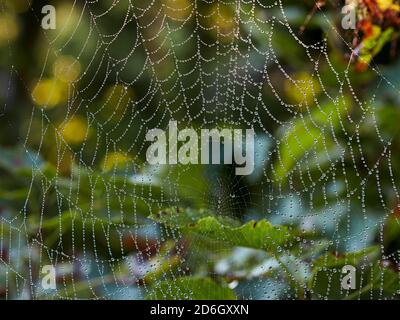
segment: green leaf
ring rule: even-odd
[[[171,227],[184,227],[195,223],[201,219],[214,215],[210,211],[203,209],[197,210],[190,208],[182,209],[184,208],[175,207],[177,208],[169,208],[162,210],[155,214],[150,215],[149,218],[160,223],[162,223]],[[215,218],[222,223],[232,226],[239,226],[240,224],[232,218],[221,215]]]
[[[331,252],[324,255],[315,260],[313,264],[315,269],[330,268],[338,268],[342,267],[346,265],[351,265],[355,266],[359,264],[364,261],[369,261],[378,254],[379,250],[379,246],[372,246],[359,251],[350,253],[342,254],[336,254]]]
[[[335,153],[335,147],[338,147],[334,140],[335,140],[331,133],[332,129],[337,130],[340,126],[340,120],[348,111],[350,104],[350,99],[343,98],[334,103],[328,103],[320,107],[315,107],[310,113],[297,119],[289,129],[285,131],[280,142],[279,149],[279,156],[274,166],[274,173],[277,181],[285,180],[287,176],[292,170],[296,164],[303,160],[308,162],[314,158],[316,154],[326,154],[327,151],[334,150],[329,153]]]
[[[234,228],[221,224],[215,217],[207,217],[200,220],[195,224],[189,227],[190,231],[206,235],[210,238],[217,240],[221,240],[233,246],[239,246],[275,251],[281,246],[285,245],[291,237],[290,233],[286,227],[277,227],[265,220],[257,221],[251,221],[240,227],[234,227]]]
[[[207,212],[203,211],[183,210],[180,209],[178,214],[174,214],[170,211],[163,211],[157,215],[151,216],[155,221],[163,223],[169,226],[177,228],[184,232],[203,236],[210,240],[218,241],[230,246],[239,246],[265,250],[274,252],[278,251],[288,244],[294,237],[287,227],[283,226],[275,226],[266,220],[252,221],[240,226],[234,220],[224,217],[205,216]]]
[[[353,291],[349,291],[341,289],[342,269],[344,265],[351,265],[356,267],[356,282],[357,286],[365,286],[371,281],[370,266],[378,254],[379,252],[379,246],[372,246],[359,251],[343,254],[327,253],[314,261],[312,275],[308,284],[310,290],[313,294],[315,298],[342,299],[357,293],[357,295],[359,290]],[[361,275],[365,284],[361,284]],[[361,288],[356,288],[361,290]]]
[[[394,28],[389,28],[382,32],[380,27],[374,26],[372,35],[366,39],[362,41],[359,60],[368,65],[376,55],[377,56],[385,45],[392,39],[394,32]]]
[[[187,277],[182,277],[172,280],[165,280],[158,283],[151,288],[147,299],[152,300],[185,300],[189,299],[194,300],[236,300],[236,296],[233,290],[229,288],[226,284],[219,284],[209,278]]]
[[[388,298],[393,299],[397,294],[397,299],[400,293],[399,287],[400,280],[399,273],[394,271],[388,267],[384,267],[378,262],[376,262],[373,267],[366,271],[363,278],[367,280],[362,281],[359,277],[356,282],[361,286],[360,289],[353,292],[345,297],[346,300],[359,299],[377,299]]]

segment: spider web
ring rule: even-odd
[[[57,30],[40,30],[35,58],[42,67],[32,84],[27,81],[21,70],[10,64],[9,81],[20,83],[31,99],[24,133],[19,138],[31,168],[24,204],[16,214],[1,214],[1,261],[5,275],[6,297],[42,298],[46,296],[41,287],[40,271],[44,265],[54,265],[57,271],[57,289],[51,295],[56,298],[144,298],[160,275],[176,278],[192,274],[187,261],[199,259],[195,248],[188,252],[184,237],[179,231],[162,227],[146,218],[149,214],[172,207],[202,206],[218,215],[246,220],[253,215],[313,232],[318,230],[331,241],[325,252],[366,248],[371,243],[371,229],[378,230],[382,244],[384,222],[399,198],[392,162],[391,139],[381,133],[374,111],[375,95],[384,83],[397,93],[396,86],[385,77],[376,65],[370,66],[380,80],[368,100],[362,101],[352,84],[351,63],[353,52],[330,17],[320,10],[318,16],[329,31],[316,42],[306,42],[291,23],[294,15],[304,21],[308,12],[292,12],[292,7],[283,0],[267,1],[155,0],[133,1],[57,1]],[[211,128],[254,128],[260,142],[256,151],[256,174],[249,177],[236,177],[230,172],[219,175],[202,166],[148,166],[144,157],[146,150],[145,133],[154,128],[166,128],[170,120],[177,120],[180,127]],[[286,287],[276,296],[273,289],[265,286],[262,274],[270,270],[272,262],[259,252],[237,248],[235,253],[244,260],[253,258],[261,263],[249,276],[250,282],[237,289],[244,298],[259,299],[255,291],[267,291],[261,298],[288,298],[292,295]],[[329,50],[331,38],[340,42],[349,55],[347,68],[338,71]],[[233,255],[216,262],[215,273],[225,274],[227,263],[241,268]],[[283,52],[294,49],[302,63],[284,60]],[[367,200],[376,203],[376,220],[367,215]],[[367,149],[372,140],[381,146],[372,159]],[[42,16],[29,5],[29,16],[39,24]],[[374,126],[374,134],[366,138],[362,134],[364,126]],[[215,253],[225,251],[219,244],[210,244]],[[354,216],[360,220],[361,230],[354,231]],[[56,165],[53,171],[44,164],[43,157]],[[294,264],[301,275],[302,264],[295,260]],[[3,248],[7,248],[11,255],[4,259]],[[272,277],[276,283],[282,282],[279,274]],[[15,49],[9,44],[10,58],[15,54]]]

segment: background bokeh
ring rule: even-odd
[[[341,26],[343,1],[289,1],[124,0],[74,1],[1,0],[0,13],[0,297],[6,299],[138,299],[153,298],[194,299],[210,298],[269,299],[398,298],[400,289],[399,222],[399,96],[400,66],[397,47],[399,7],[395,1],[376,1],[377,13],[359,1],[357,30],[344,30]],[[255,128],[255,173],[245,177],[235,176],[233,165],[149,166],[146,162],[146,133],[153,128],[166,128],[171,119],[177,120],[180,128]],[[357,290],[340,289],[341,268],[348,263],[357,267]],[[52,264],[57,270],[57,290],[43,290],[41,269]],[[41,25],[43,5],[55,5],[57,30],[44,30]]]

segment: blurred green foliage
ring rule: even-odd
[[[98,298],[125,299],[340,299],[399,298],[400,282],[399,198],[397,184],[400,167],[398,130],[400,66],[390,44],[398,36],[395,29],[380,30],[365,42],[359,55],[370,67],[361,72],[350,58],[348,46],[355,34],[340,28],[340,7],[329,4],[307,19],[315,1],[270,1],[242,2],[238,14],[237,2],[176,0],[142,1],[45,1],[2,1],[0,11],[0,297],[8,299],[29,298],[51,299]],[[255,175],[243,178],[236,177],[232,166],[147,166],[145,135],[150,128],[165,128],[170,119],[178,119],[181,126],[204,127],[254,127],[257,133]],[[49,2],[57,7],[57,30],[44,31],[40,26],[41,7]],[[357,267],[357,291],[340,289],[341,269],[347,263]],[[53,264],[57,271],[57,290],[48,292],[41,289],[41,266]]]

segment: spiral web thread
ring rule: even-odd
[[[50,264],[66,271],[60,276],[54,298],[80,298],[81,283],[90,290],[90,298],[117,298],[122,296],[144,298],[149,289],[142,279],[151,273],[153,248],[163,259],[162,245],[167,238],[176,240],[175,249],[179,254],[184,248],[180,232],[161,229],[156,239],[151,233],[156,224],[146,221],[144,216],[171,206],[183,205],[178,190],[181,176],[191,175],[192,166],[180,166],[176,176],[171,168],[161,181],[157,178],[159,168],[148,166],[142,158],[147,146],[144,136],[152,128],[166,128],[168,121],[174,119],[184,128],[198,123],[203,128],[254,128],[258,136],[266,137],[271,147],[262,156],[262,172],[258,181],[262,191],[256,194],[240,186],[246,200],[245,209],[252,207],[257,197],[262,199],[256,209],[269,219],[271,211],[287,224],[299,224],[301,229],[313,231],[320,212],[326,212],[327,222],[322,223],[322,235],[329,224],[337,232],[343,215],[349,231],[354,210],[361,212],[364,228],[356,235],[349,233],[331,244],[329,250],[358,241],[363,248],[368,245],[370,224],[365,203],[367,194],[375,197],[380,215],[374,226],[379,230],[399,197],[392,165],[391,140],[382,136],[374,111],[375,93],[364,102],[353,89],[350,72],[352,49],[340,35],[344,32],[323,11],[317,12],[329,30],[317,43],[305,43],[295,27],[290,25],[285,1],[214,1],[199,0],[125,1],[62,1],[57,5],[58,25],[56,30],[40,30],[42,72],[36,75],[35,84],[27,83],[17,68],[10,65],[10,80],[20,82],[31,97],[33,87],[49,79],[49,102],[57,93],[58,79],[51,77],[53,62],[64,56],[70,57],[62,71],[67,76],[79,69],[74,79],[67,79],[65,104],[52,108],[47,104],[39,106],[33,97],[25,134],[20,139],[33,166],[25,203],[16,215],[1,216],[1,248],[7,247],[25,258],[1,260],[5,274],[7,297],[44,297],[37,274],[43,265]],[[197,190],[198,177],[194,175],[184,187],[190,193],[196,195],[219,214],[218,197],[223,197],[221,213],[227,215],[241,209],[231,193],[244,178],[236,177],[234,182],[218,181],[202,190]],[[349,54],[349,64],[345,70],[336,70],[329,51],[329,40],[335,36]],[[277,43],[276,34],[284,34],[289,42],[294,42],[304,62],[303,66],[290,66],[291,61],[281,61],[285,43]],[[364,125],[375,127],[374,139],[381,145],[372,164],[364,155],[367,142],[360,133]],[[51,136],[57,172],[50,178],[40,160],[45,149],[45,138]],[[78,142],[68,140],[63,129],[73,119],[81,119],[84,135]],[[293,139],[301,146],[304,139],[314,140],[300,157],[281,146]],[[37,202],[39,226],[32,238],[29,207],[31,202]],[[384,83],[397,92],[396,86],[384,77],[377,66],[371,65],[378,78],[376,93]],[[188,275],[184,267],[172,272],[173,262],[167,259],[166,273],[173,277]],[[390,181],[390,199],[382,189],[382,177]],[[283,90],[283,82],[297,98],[290,102]],[[56,233],[47,233],[47,218],[57,225]],[[59,212],[49,212],[47,202],[54,198]],[[160,185],[161,195],[152,201],[152,186]],[[326,119],[323,123],[312,118],[318,108]],[[40,186],[42,198],[35,199],[34,184]],[[76,163],[69,172],[63,172],[65,162]],[[281,157],[296,159],[289,167],[285,164]],[[31,8],[30,14],[40,23],[41,16]],[[324,203],[316,208],[314,202],[318,195]],[[98,254],[99,242],[105,248],[105,255]],[[82,195],[84,184],[89,184],[88,195]],[[345,167],[345,161],[353,164],[352,173]],[[357,183],[349,182],[348,175],[355,175]],[[211,189],[217,194],[216,198],[207,198]],[[129,244],[137,250],[126,254]],[[110,161],[123,163],[117,169]],[[62,120],[55,120],[54,112],[58,112]],[[14,49],[11,43],[8,48],[12,57]],[[306,75],[299,79],[294,70]],[[325,80],[326,73],[330,74],[329,85]],[[285,199],[286,207],[277,206]],[[100,183],[102,192],[95,191]],[[104,207],[96,207],[98,200]],[[64,220],[66,210],[70,217]],[[82,201],[87,196],[89,204]],[[140,291],[128,291],[140,287]],[[183,257],[178,263],[184,265]]]

